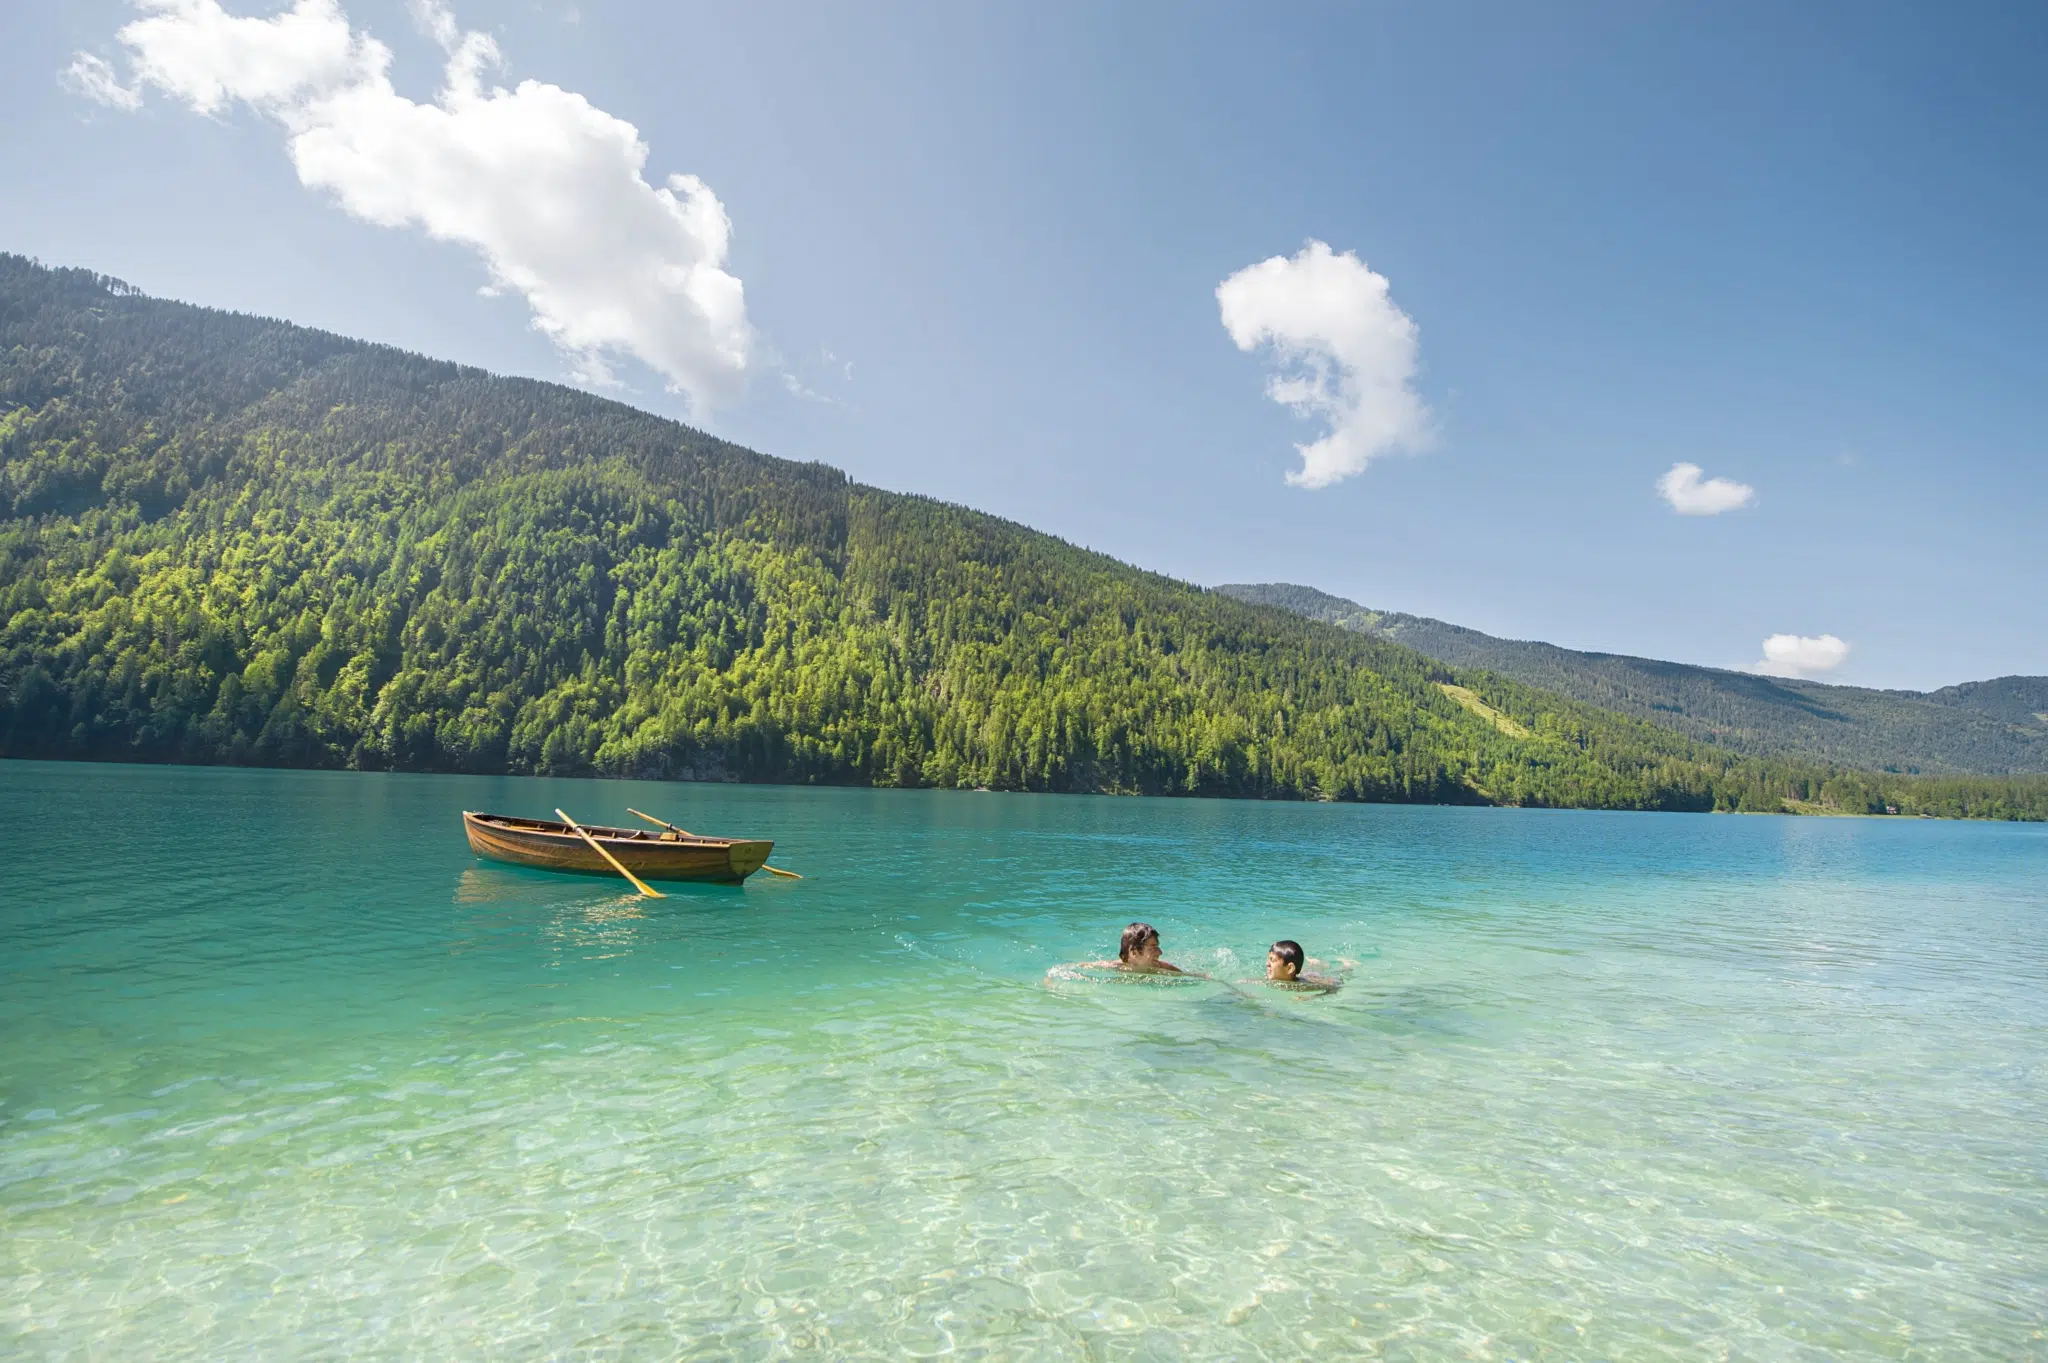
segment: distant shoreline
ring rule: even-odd
[[[137,757],[67,756],[0,753],[0,760],[193,770],[310,772],[355,775],[373,774],[550,780],[630,781],[656,785],[725,786],[760,788],[930,791],[960,794],[1012,794],[1028,796],[1198,800],[1254,804],[1327,804],[1643,814],[1749,815],[1771,817],[1857,818],[1884,821],[1944,820],[1958,822],[2048,823],[2045,816],[2003,816],[1909,812],[1893,814],[1849,810],[1787,800],[1780,809],[1656,809],[1611,805],[1569,805],[1501,802],[1484,798],[1457,801],[1383,800],[1325,797],[1252,796],[1196,792],[1117,790],[1036,790],[1012,788],[923,785],[887,785],[848,781],[795,782],[748,779],[709,779],[612,772],[546,773],[503,771],[454,771],[438,768],[317,766],[300,764],[214,763],[151,760]]]

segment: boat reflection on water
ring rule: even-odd
[[[461,871],[452,902],[461,905],[504,903],[545,904],[559,898],[560,887],[510,871],[476,867]]]
[[[634,893],[588,893],[595,885],[578,886],[586,892],[565,898],[562,880],[482,867],[463,870],[458,877],[452,902],[461,907],[515,911],[510,919],[494,914],[480,915],[468,925],[479,934],[456,945],[459,953],[479,949],[494,930],[519,922],[549,945],[554,965],[573,959],[597,961],[630,953],[648,916],[651,902]]]

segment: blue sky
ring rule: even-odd
[[[277,316],[518,374],[591,382],[595,355],[621,397],[771,453],[830,462],[866,482],[970,504],[1196,583],[1283,579],[1509,636],[1733,667],[1757,663],[1767,635],[1832,636],[1848,648],[1793,650],[1824,679],[1914,688],[2048,667],[2046,430],[2048,11],[2036,6],[1357,6],[846,6],[464,3],[440,12],[344,0],[334,19],[389,46],[393,109],[433,101],[464,32],[489,35],[481,89],[539,81],[638,131],[647,183],[570,258],[546,243],[531,292],[490,283],[483,250],[422,228],[523,209],[440,175],[412,225],[379,225],[358,162],[304,184],[286,139],[315,115],[230,95],[205,112],[202,87],[116,35],[140,13],[123,2],[14,9],[0,24],[0,248],[107,271],[161,295]],[[695,176],[730,221],[729,249],[687,287],[744,286],[744,315],[639,316],[607,333],[605,301],[646,295],[602,271],[671,172]],[[1656,485],[1678,463],[1752,490],[1743,506],[1680,516]],[[1351,420],[1364,469],[1313,488],[1289,484],[1309,446]],[[1273,257],[1294,294],[1248,298],[1243,350],[1219,312],[1218,285]],[[1305,307],[1377,335],[1407,319],[1409,349],[1364,360],[1300,318]],[[1268,397],[1268,377],[1322,363],[1324,406],[1306,417]],[[1334,274],[1288,273],[1311,240],[1329,244]],[[100,100],[70,68],[81,51],[103,62]],[[183,21],[214,0],[179,0],[154,15]],[[233,15],[270,16],[280,5],[222,0]]]

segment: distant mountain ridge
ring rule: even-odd
[[[1700,741],[1752,756],[1818,759],[1866,769],[1937,773],[2010,774],[2048,772],[2048,677],[2013,676],[1949,686],[1932,692],[1894,691],[1793,680],[1622,655],[1576,651],[1541,642],[1508,640],[1426,617],[1378,610],[1301,585],[1269,583],[1223,585],[1216,592],[1409,646],[1453,667],[1487,670],[1585,703],[1635,716]]]
[[[111,279],[0,254],[0,755],[1070,791],[1775,811],[1791,801],[1988,815],[2048,816],[2048,789],[1947,786],[1756,762],[1493,676],[1466,678],[1406,647],[1233,601],[967,509],[860,486],[835,469],[771,458],[584,392],[465,368],[274,321],[152,299]]]
[[[279,322],[153,299],[104,277],[0,254],[0,756],[1246,797],[2048,819],[2048,778],[1887,774],[1749,756],[1486,671],[1454,668],[1399,643],[1230,599],[968,509],[867,487],[826,466],[778,460],[584,392],[482,372]]]
[[[2013,675],[1984,681],[1964,682],[1924,694],[1924,699],[1937,704],[1974,710],[2019,727],[2033,729],[2048,727],[2048,677]]]

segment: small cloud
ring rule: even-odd
[[[1762,675],[1787,678],[1801,678],[1833,670],[1845,660],[1850,650],[1849,644],[1830,633],[1815,637],[1775,633],[1763,642],[1764,658],[1752,666],[1751,670]]]
[[[1324,241],[1312,240],[1292,258],[1276,256],[1233,273],[1215,289],[1223,324],[1240,350],[1249,352],[1267,345],[1280,370],[1267,381],[1267,396],[1301,416],[1327,423],[1323,438],[1297,448],[1303,467],[1286,475],[1290,485],[1323,488],[1363,471],[1374,458],[1397,451],[1415,451],[1427,446],[1431,435],[1430,412],[1413,386],[1419,359],[1418,329],[1412,319],[1391,301],[1388,280],[1368,268],[1354,252],[1335,253]]]
[[[98,102],[132,110],[146,86],[206,116],[240,104],[278,125],[299,179],[360,221],[464,246],[481,258],[489,288],[524,297],[536,328],[551,339],[585,383],[614,387],[611,361],[627,355],[647,364],[699,409],[737,394],[759,357],[759,339],[747,320],[742,281],[726,270],[732,226],[716,193],[693,175],[645,178],[648,149],[635,127],[559,86],[528,79],[509,90],[486,81],[503,63],[489,34],[463,30],[443,0],[413,0],[414,18],[445,52],[442,87],[431,104],[416,102],[393,88],[391,48],[352,26],[339,0],[300,0],[265,18],[232,15],[215,0],[136,0],[142,16],[118,30],[137,84],[125,87],[106,61],[81,53],[64,73],[67,85]]]
[[[1680,514],[1698,516],[1717,515],[1752,503],[1755,499],[1754,487],[1719,477],[1702,480],[1703,471],[1697,464],[1678,462],[1656,481],[1658,493]]]
[[[787,363],[778,356],[767,357],[764,364],[777,372],[785,391],[800,399],[834,407],[847,407],[847,401],[827,391],[819,391],[852,382],[854,369],[852,361],[840,357],[828,347],[820,346],[813,358]]]
[[[835,400],[806,386],[796,375],[784,369],[780,376],[785,390],[793,396],[806,400],[832,405]]]
[[[110,64],[98,56],[87,53],[77,53],[70,65],[58,77],[67,89],[108,107],[131,112],[139,108],[142,96],[139,88],[123,85]]]
[[[461,42],[463,35],[449,7],[440,0],[411,0],[410,8],[416,24],[446,52],[452,53]]]

